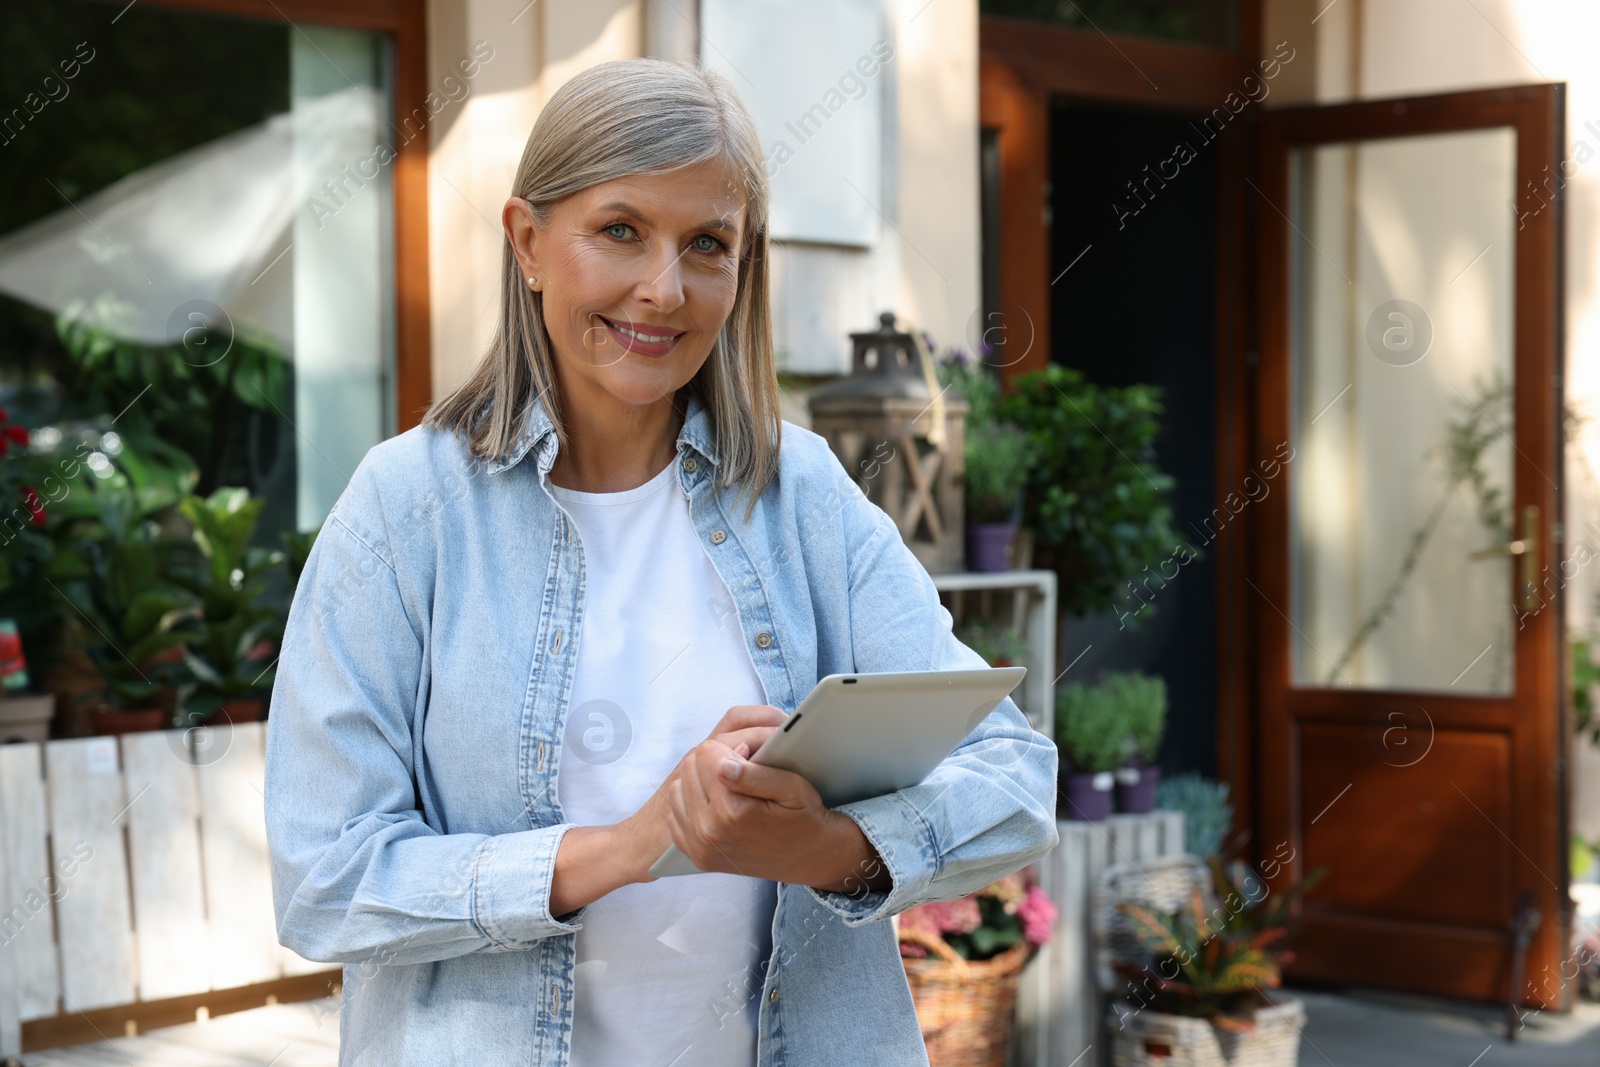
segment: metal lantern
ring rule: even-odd
[[[910,334],[896,330],[894,313],[883,312],[878,330],[853,334],[853,373],[813,391],[808,400],[813,430],[825,439],[869,499],[883,509],[895,522],[904,540],[929,573],[961,571],[964,563],[963,499],[965,398],[940,390],[930,361]]]

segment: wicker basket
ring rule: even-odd
[[[1135,1005],[1112,1003],[1106,1023],[1112,1039],[1112,1067],[1297,1067],[1301,1028],[1305,1018],[1304,1006],[1298,999],[1286,997],[1256,1011],[1256,1029],[1247,1033],[1220,1032],[1206,1020],[1138,1010]]]
[[[1210,877],[1208,869],[1200,858],[1187,853],[1110,866],[1101,875],[1091,895],[1091,918],[1096,981],[1103,992],[1117,992],[1121,985],[1112,965],[1115,959],[1140,959],[1143,954],[1142,944],[1133,933],[1130,921],[1116,909],[1119,903],[1137,904],[1161,912],[1176,912],[1187,903],[1192,889],[1207,886]]]
[[[987,960],[969,961],[960,957],[940,938],[914,939],[940,958],[903,959],[931,1067],[1005,1067],[1014,1028],[1016,993],[1022,970],[1034,950],[1027,942],[1020,942]]]

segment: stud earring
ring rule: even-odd
[[[535,276],[531,276],[527,278],[527,283],[531,286],[535,286],[537,280]]]

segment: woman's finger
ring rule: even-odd
[[[734,732],[751,727],[763,726],[774,727],[781,726],[787,717],[780,709],[770,705],[738,705],[729,708],[708,736],[713,737],[726,733]]]
[[[801,776],[791,771],[762,765],[745,760],[738,760],[736,773],[719,765],[719,776],[722,785],[731,792],[752,798],[773,802],[783,807],[798,810],[822,806],[820,797],[812,786]]]
[[[751,752],[758,750],[761,746],[778,728],[771,726],[752,726],[718,734],[708,739],[717,741],[731,749],[743,742],[748,744]]]

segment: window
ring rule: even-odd
[[[385,33],[85,0],[14,0],[0,9],[0,35],[13,59],[0,70],[0,151],[8,154],[0,200],[0,406],[32,430],[35,449],[89,457],[82,477],[137,489],[141,507],[186,492],[240,485],[266,500],[257,539],[275,545],[278,532],[319,526],[367,448],[395,432],[394,147],[402,136],[392,129],[393,44]]]

